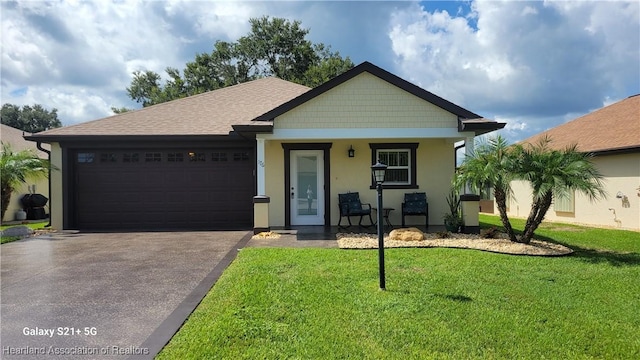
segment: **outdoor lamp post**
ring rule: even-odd
[[[384,253],[384,241],[383,237],[384,233],[383,216],[382,182],[384,182],[387,165],[383,164],[378,160],[377,163],[371,166],[373,179],[376,183],[377,193],[377,222],[378,242],[379,266],[380,288],[381,290],[385,290],[385,276]]]

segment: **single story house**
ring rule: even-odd
[[[52,144],[52,163],[62,169],[52,175],[52,219],[54,228],[67,229],[210,229],[253,228],[255,232],[301,225],[335,225],[339,223],[338,193],[359,192],[362,202],[375,204],[377,198],[370,168],[378,158],[390,159],[383,205],[397,209],[390,214],[391,223],[400,224],[400,208],[404,192],[426,192],[429,203],[429,224],[443,224],[442,216],[447,212],[446,198],[455,169],[455,143],[462,140],[472,149],[474,137],[504,127],[505,124],[486,119],[404,80],[368,62],[363,63],[313,89],[276,78],[265,78],[88,122],[34,134],[28,140]],[[477,202],[465,215],[470,228],[477,228]],[[424,224],[424,220],[416,217],[413,224]]]
[[[16,215],[17,211],[22,210],[23,206],[21,202],[22,197],[27,194],[34,193],[41,194],[48,198],[49,195],[48,180],[45,178],[40,178],[36,179],[27,179],[27,182],[16,188],[11,197],[11,199],[8,207],[1,222],[16,220]],[[25,134],[23,131],[1,123],[0,134],[0,139],[2,143],[9,144],[14,152],[26,150],[32,151],[41,158],[46,159],[48,156],[47,152],[50,148],[48,144],[41,144],[42,149],[37,149],[37,144],[23,139]]]
[[[552,221],[610,227],[634,230],[640,230],[640,95],[635,95],[526,139],[522,143],[536,143],[542,136],[548,136],[552,139],[551,148],[562,149],[576,143],[578,150],[594,154],[593,161],[604,178],[605,189],[608,194],[607,198],[593,203],[581,193],[572,193],[567,199],[554,199],[554,203],[547,213],[545,219]],[[508,215],[516,217],[527,217],[531,204],[531,191],[528,183],[519,181],[512,184],[513,194],[508,203]]]

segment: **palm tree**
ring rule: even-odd
[[[543,220],[554,199],[562,198],[575,191],[584,193],[592,202],[606,196],[603,185],[603,176],[596,168],[592,161],[593,154],[578,152],[576,144],[561,150],[550,149],[549,145],[552,140],[545,136],[538,143],[518,146],[516,150],[518,178],[529,182],[532,189],[532,206],[519,242],[529,243],[533,237],[535,231]]]
[[[475,152],[466,157],[455,180],[457,186],[468,184],[477,189],[487,186],[493,187],[494,195],[503,225],[511,241],[529,244],[535,231],[543,220],[554,199],[564,197],[571,191],[580,191],[593,201],[606,196],[602,183],[603,177],[591,161],[593,155],[579,152],[575,145],[562,150],[554,150],[549,147],[551,139],[544,136],[537,144],[517,145],[508,146],[505,139],[499,136],[479,146]],[[506,212],[506,200],[512,191],[509,183],[514,180],[524,180],[530,183],[532,190],[532,206],[521,237],[517,237],[512,228]]]
[[[1,210],[0,219],[2,219],[8,207],[12,193],[19,184],[26,182],[27,179],[31,178],[46,177],[49,169],[49,161],[38,157],[33,151],[25,150],[18,152],[14,152],[9,144],[2,143],[2,152],[0,155],[0,172]]]
[[[478,190],[488,186],[493,188],[494,196],[499,212],[502,223],[511,241],[517,241],[515,233],[508,219],[506,202],[512,192],[510,182],[515,179],[514,166],[515,166],[514,157],[510,155],[512,151],[505,138],[499,137],[489,139],[479,144],[473,153],[467,154],[463,163],[459,168],[458,172],[454,181],[457,188],[461,188],[468,185]]]

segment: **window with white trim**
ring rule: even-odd
[[[561,196],[554,196],[554,204],[553,202],[554,211],[558,212],[573,213],[575,212],[575,195],[573,191],[570,192]]]
[[[387,166],[385,177],[385,181],[383,185],[386,188],[409,189],[415,189],[419,188],[417,182],[417,165],[416,156],[418,143],[370,143],[371,153],[371,162],[374,164],[379,161]],[[371,188],[376,188],[372,180]]]
[[[387,169],[385,175],[385,184],[402,185],[409,185],[411,176],[410,159],[411,156],[410,149],[385,149],[383,150],[377,150],[377,157],[381,163],[387,165]]]

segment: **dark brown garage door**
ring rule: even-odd
[[[253,172],[254,163],[252,150],[247,148],[192,150],[194,149],[160,150],[151,149],[126,151],[118,150],[79,150],[75,152],[75,222],[78,229],[139,229],[143,230],[188,229],[228,229],[251,228],[254,187]]]

